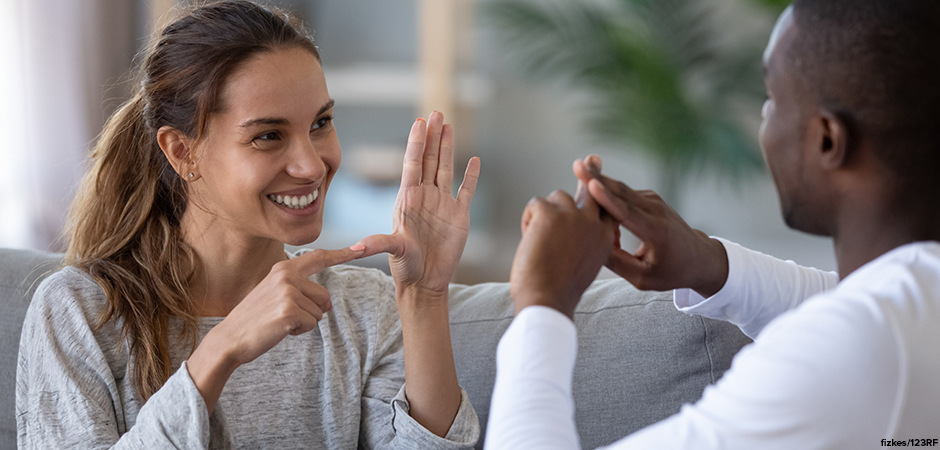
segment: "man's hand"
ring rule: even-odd
[[[653,191],[635,191],[623,183],[600,174],[601,158],[591,155],[583,161],[575,161],[574,166],[575,175],[601,207],[641,240],[639,248],[632,254],[618,248],[612,249],[607,266],[639,289],[648,290],[670,290],[680,288],[690,288],[707,298],[715,294],[723,287],[728,275],[728,259],[723,244],[692,228]]]
[[[545,199],[533,198],[526,207],[522,219],[522,238],[515,254],[510,277],[511,293],[517,313],[527,306],[538,305],[552,307],[573,319],[574,310],[584,291],[595,278],[602,265],[606,263],[614,245],[617,223],[601,211],[598,205],[590,196],[585,195],[577,201],[564,191],[555,191]]]

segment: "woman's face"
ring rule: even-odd
[[[200,179],[191,184],[192,207],[204,209],[217,220],[210,229],[222,224],[224,232],[251,238],[268,238],[293,245],[307,244],[317,239],[321,231],[324,200],[328,186],[341,161],[341,151],[332,119],[333,106],[319,61],[309,52],[301,48],[290,47],[257,54],[229,76],[220,93],[220,109],[209,117],[206,136],[195,150],[195,160]]]

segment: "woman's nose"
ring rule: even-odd
[[[290,154],[290,159],[287,166],[287,173],[293,177],[302,179],[317,180],[326,175],[327,169],[325,162],[320,155],[316,145],[312,142],[307,141],[296,146]]]

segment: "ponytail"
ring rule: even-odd
[[[168,322],[171,315],[184,321],[184,334],[189,336],[194,349],[198,320],[188,296],[188,286],[195,268],[194,254],[182,239],[179,222],[185,207],[185,195],[183,183],[172,169],[145,123],[143,98],[139,92],[110,118],[92,154],[93,166],[82,182],[68,222],[69,245],[65,262],[89,273],[106,294],[107,304],[96,325],[96,331],[113,319],[123,318],[122,333],[129,343],[133,363],[132,382],[139,395],[146,400],[163,385],[170,375],[171,366],[168,347]],[[167,171],[177,178],[176,182],[167,183]]]

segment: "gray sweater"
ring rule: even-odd
[[[290,336],[251,363],[239,367],[229,379],[211,417],[185,366],[189,346],[177,339],[180,320],[170,321],[171,356],[174,372],[165,385],[144,404],[134,392],[128,372],[133,363],[129,356],[127,342],[120,336],[120,326],[112,321],[96,332],[91,329],[106,303],[103,291],[85,272],[69,266],[47,278],[39,287],[26,315],[20,347],[17,372],[16,411],[19,449],[179,448],[258,449],[318,448],[331,449],[377,448],[382,449],[469,449],[477,441],[481,426],[464,390],[460,407],[452,427],[443,439],[431,433],[410,417],[404,393],[403,344],[392,279],[376,270],[339,266],[322,271],[310,278],[330,291],[333,307],[313,331],[299,336]],[[200,328],[201,338],[223,318],[204,318]]]

